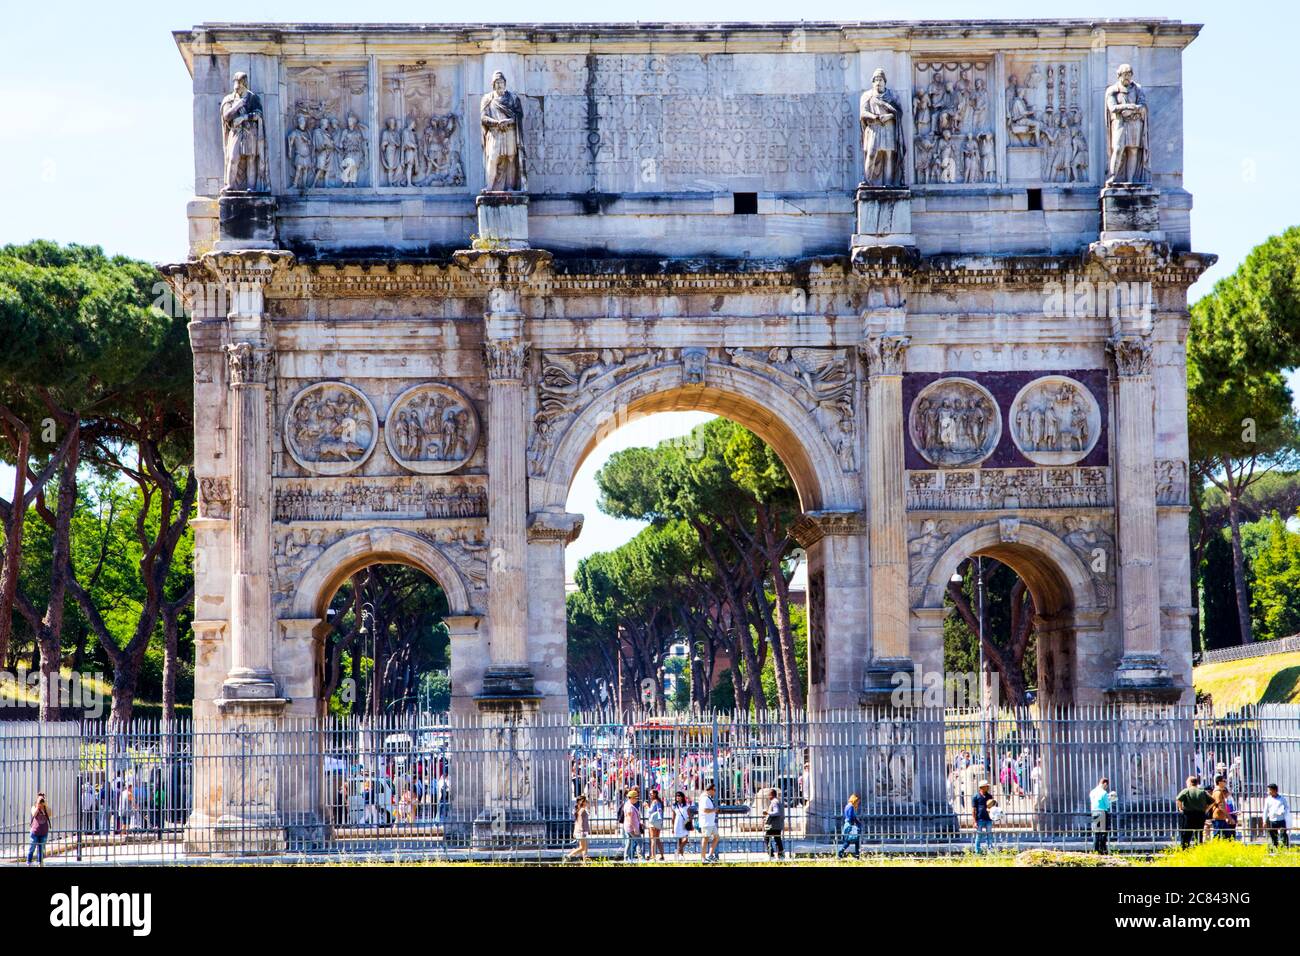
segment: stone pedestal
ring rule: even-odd
[[[856,217],[856,230],[850,243],[853,250],[884,247],[912,247],[916,245],[911,223],[911,191],[905,188],[874,187],[863,184],[858,186],[855,195]]]
[[[245,192],[226,192],[219,197],[219,237],[214,247],[218,251],[252,249],[277,249],[277,198],[270,194]]]
[[[1160,231],[1159,208],[1159,190],[1147,184],[1115,184],[1101,189],[1102,217],[1101,240],[1141,239],[1159,242],[1164,241],[1164,234]]]
[[[478,228],[474,246],[480,249],[519,250],[528,249],[528,194],[511,192],[485,192],[476,197]]]

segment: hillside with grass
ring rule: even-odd
[[[1296,652],[1239,660],[1205,664],[1195,668],[1193,678],[1198,694],[1211,694],[1216,709],[1237,709],[1247,705],[1261,703],[1300,703],[1300,652]]]

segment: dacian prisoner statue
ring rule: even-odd
[[[522,144],[523,109],[519,97],[508,90],[506,78],[500,70],[493,75],[492,91],[484,96],[481,102],[481,119],[486,191],[526,191],[525,155]]]
[[[223,191],[265,192],[269,189],[266,142],[261,100],[249,87],[246,72],[236,72],[233,77],[232,91],[221,102],[221,116],[223,133],[224,163]]]
[[[1106,90],[1105,99],[1109,139],[1109,163],[1107,185],[1118,183],[1143,183],[1149,181],[1149,158],[1148,113],[1145,93],[1133,78],[1133,68],[1128,64],[1123,64],[1117,68],[1117,81]]]
[[[898,96],[887,88],[887,78],[883,69],[876,69],[872,78],[872,88],[862,95],[860,103],[860,116],[864,157],[865,184],[869,186],[894,187],[903,186],[904,164],[904,140],[900,128],[902,109]]]

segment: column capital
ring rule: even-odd
[[[529,542],[557,542],[566,545],[577,539],[582,529],[585,517],[581,514],[562,512],[543,512],[533,512],[529,517],[527,524],[527,533]]]
[[[1150,375],[1152,366],[1152,347],[1149,335],[1143,335],[1132,333],[1120,333],[1111,337],[1107,342],[1107,347],[1115,364],[1117,375],[1121,378],[1132,378]]]
[[[864,534],[866,529],[863,512],[855,510],[820,510],[807,512],[794,522],[791,532],[800,546],[806,550],[828,535],[845,535]]]
[[[269,382],[274,362],[274,354],[272,350],[256,346],[252,343],[244,341],[224,345],[223,350],[228,361],[229,382],[232,387],[253,385],[264,386]]]
[[[873,378],[880,376],[902,376],[906,362],[906,353],[910,340],[909,336],[898,334],[871,335],[866,341],[858,346],[859,354],[867,364],[869,376]]]
[[[495,383],[522,382],[529,352],[529,343],[521,339],[489,339],[484,344],[485,365],[489,381]]]

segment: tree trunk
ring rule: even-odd
[[[79,435],[70,435],[70,449],[61,468],[57,506],[53,524],[51,567],[51,582],[49,602],[38,633],[41,661],[40,718],[44,721],[56,720],[59,715],[57,691],[57,682],[61,657],[61,639],[64,611],[64,601],[70,575],[70,529],[77,496],[77,470],[80,459],[79,450],[80,442]],[[79,424],[74,421],[72,428],[74,433],[79,432]]]
[[[12,630],[12,614],[18,579],[24,525],[27,463],[30,447],[30,430],[18,419],[6,416],[17,435],[12,503],[6,535],[3,566],[0,566],[0,663],[7,660]]]
[[[1240,512],[1239,489],[1234,481],[1229,467],[1226,474],[1228,485],[1228,506],[1233,566],[1233,573],[1240,632],[1240,644],[1246,645],[1252,642],[1252,632],[1249,599],[1246,584],[1244,552],[1242,546],[1240,528]]]
[[[178,624],[179,610],[164,609],[163,617],[164,649],[163,683],[162,692],[162,715],[165,722],[169,724],[175,719],[176,687],[177,672],[179,667],[178,652]]]

